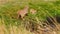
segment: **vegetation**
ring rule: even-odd
[[[44,21],[46,21],[46,18],[47,16],[53,17],[57,15],[60,16],[60,1],[42,1],[42,0],[26,0],[26,1],[25,0],[18,0],[18,1],[17,0],[9,1],[2,4],[0,4],[0,29],[1,31],[0,32],[1,34],[34,34],[35,33],[36,34],[36,32],[35,32],[36,30],[34,29],[34,33],[33,32],[30,32],[31,29],[32,29],[32,27],[37,28],[37,27],[40,27],[40,24],[42,26],[43,23],[44,23]],[[28,15],[24,17],[25,20],[22,20],[19,18],[19,19],[17,19],[17,11],[23,9],[25,5],[28,5],[29,6],[29,11],[32,8],[38,11],[34,15],[29,12]],[[60,24],[57,23],[55,23],[57,27],[56,29],[58,28],[58,30],[59,30],[60,27]],[[56,31],[57,32],[57,34],[60,34],[59,32],[60,32],[60,31]],[[34,23],[31,25],[31,23]],[[27,27],[27,30],[26,30],[26,27]],[[29,28],[31,28],[30,30]],[[52,32],[51,34],[53,34]],[[54,28],[51,28],[54,29]],[[1,2],[2,3],[2,2]],[[55,19],[55,18],[54,19]],[[31,22],[31,23],[30,22]],[[33,25],[33,26],[32,26]],[[36,27],[35,26],[36,26]],[[59,28],[58,27],[59,27]],[[43,29],[43,28],[42,28]],[[40,33],[39,34],[40,34]]]

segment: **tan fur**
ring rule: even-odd
[[[36,10],[34,9],[30,9],[30,12],[33,14],[37,13],[36,12]]]
[[[18,17],[17,17],[18,19],[20,15],[23,20],[23,18],[28,12],[29,7],[27,6],[25,6],[22,10],[18,10],[18,13],[17,11]]]

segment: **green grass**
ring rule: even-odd
[[[10,28],[10,26],[11,24],[11,28],[13,26],[20,27],[18,26],[22,26],[23,29],[25,27],[23,25],[25,24],[23,24],[25,21],[19,19],[15,19],[17,18],[17,11],[21,9],[23,9],[24,6],[27,5],[31,8],[33,8],[37,10],[37,13],[34,15],[33,15],[29,13],[28,16],[25,17],[25,20],[29,20],[28,21],[32,19],[34,19],[35,19],[36,22],[38,22],[36,19],[36,16],[40,22],[40,20],[43,20],[44,21],[46,17],[47,16],[51,16],[49,15],[53,16],[58,15],[60,16],[60,1],[52,2],[54,1],[50,2],[46,2],[42,1],[41,2],[38,0],[33,0],[35,1],[28,0],[24,1],[24,0],[23,1],[21,0],[19,1],[14,1],[8,2],[0,6],[0,21],[2,22],[0,22],[3,26],[3,24],[7,27],[5,28]],[[30,17],[31,19],[29,19]],[[13,18],[12,19],[12,17],[13,17]],[[17,28],[17,29],[18,29],[19,28]],[[27,32],[27,31],[26,30],[26,32]],[[24,33],[23,32],[23,34],[24,34]]]

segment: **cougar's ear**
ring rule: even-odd
[[[25,5],[24,8],[29,8],[29,6],[27,5]]]

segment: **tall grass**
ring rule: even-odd
[[[31,20],[33,23],[37,23],[41,25],[42,25],[43,22],[42,21],[46,20],[46,16],[50,16],[55,19],[54,17],[55,15],[59,15],[60,17],[60,1],[52,2],[53,1],[48,2],[42,1],[40,3],[40,0],[33,0],[35,1],[31,0],[28,0],[24,1],[26,0],[21,0],[17,1],[13,0],[15,1],[8,2],[4,4],[0,5],[0,34],[35,34],[31,32],[27,30],[26,30],[24,26],[25,22],[27,23],[28,22]],[[21,9],[24,9],[22,8],[26,5],[27,5],[31,8],[28,9],[32,8],[37,10],[37,13],[34,15],[33,15],[30,13],[28,13],[28,16],[25,16],[25,21],[19,19],[15,19],[17,18],[17,11]],[[58,29],[59,30],[60,26],[60,24],[56,23],[55,23]],[[55,31],[59,33],[57,34],[60,34],[59,32],[60,32],[60,31],[59,31]],[[27,26],[28,26],[28,25],[27,24]]]

